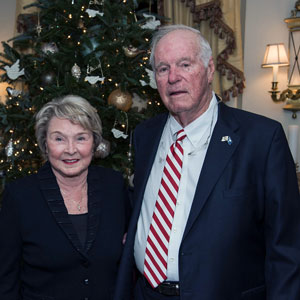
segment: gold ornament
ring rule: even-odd
[[[145,51],[143,50],[139,50],[139,49],[132,46],[128,46],[130,47],[122,47],[124,51],[125,55],[126,56],[130,58],[134,58],[135,57],[139,54]]]
[[[127,111],[131,108],[132,104],[132,97],[130,93],[128,92],[124,92],[119,89],[115,89],[109,96],[108,99],[108,104],[113,105],[117,108],[121,110],[126,112]]]

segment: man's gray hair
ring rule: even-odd
[[[199,57],[202,61],[205,67],[206,68],[212,55],[212,51],[210,46],[208,42],[202,35],[200,31],[194,28],[184,25],[178,24],[180,25],[168,25],[160,27],[159,29],[153,36],[151,44],[151,48],[150,63],[154,72],[156,71],[155,68],[155,53],[156,47],[159,41],[166,35],[171,32],[178,30],[186,30],[195,33],[198,38],[199,52]]]

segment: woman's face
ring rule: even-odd
[[[49,123],[46,140],[46,147],[48,154],[48,159],[52,167],[55,174],[65,177],[74,177],[79,176],[85,172],[86,173],[92,159],[93,153],[93,135],[91,131],[84,129],[81,125],[72,123],[72,122],[66,119],[61,119],[53,116]]]

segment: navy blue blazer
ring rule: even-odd
[[[217,120],[198,182],[195,195],[180,247],[179,256],[180,300],[236,300],[240,299],[271,300],[300,300],[300,201],[295,168],[282,126],[277,122],[251,113],[228,107],[220,102]],[[137,223],[146,185],[157,150],[164,126],[168,115],[162,115],[142,123],[135,131],[134,141],[135,149],[134,206],[117,281],[115,300],[130,299],[132,283],[131,273],[134,266],[133,249]],[[231,145],[221,141],[223,136],[230,136],[233,141]]]
[[[89,167],[88,176],[88,221],[86,243],[82,246],[70,220],[54,175],[49,164],[47,162],[36,174],[16,181],[8,185],[5,189],[2,208],[0,214],[0,300],[106,300],[111,299],[114,287],[119,261],[123,247],[122,240],[125,230],[125,204],[127,197],[125,185],[121,174],[112,170],[94,166]]]

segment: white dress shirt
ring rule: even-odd
[[[203,114],[183,129],[187,136],[183,141],[184,156],[180,183],[175,212],[169,244],[168,250],[167,277],[167,281],[179,281],[178,258],[179,260],[179,249],[194,197],[195,191],[213,129],[217,120],[218,110],[217,99],[214,93],[209,107]],[[148,234],[163,172],[166,156],[171,145],[176,139],[176,133],[183,127],[170,115],[165,125],[157,152],[145,190],[141,211],[138,221],[134,247],[134,254],[137,267],[143,275],[145,252]]]

